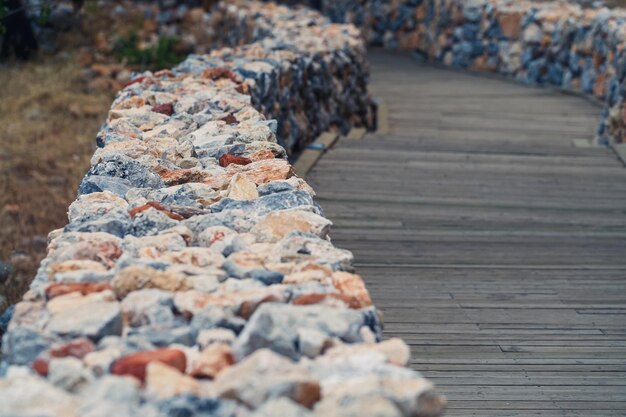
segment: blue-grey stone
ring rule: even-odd
[[[76,337],[85,336],[97,341],[106,336],[111,335],[121,335],[123,327],[122,315],[119,303],[115,302],[94,302],[80,305],[74,308],[57,313],[50,319],[47,326],[47,330],[52,333],[67,337]]]
[[[12,317],[13,312],[15,307],[15,305],[10,305],[0,316],[0,339],[1,339],[4,334],[7,330],[8,329],[8,325]],[[1,344],[1,340],[0,340],[0,344]]]
[[[286,181],[282,181],[273,181],[262,185],[256,188],[260,196],[264,196],[277,193],[288,191],[293,191],[294,187],[290,183]]]
[[[161,402],[157,404],[157,408],[161,412],[163,416],[172,417],[235,417],[239,415],[237,403],[233,401],[213,398],[201,398],[191,395],[181,395]]]
[[[0,261],[0,284],[1,284],[5,283],[8,279],[12,272],[12,270],[11,266],[7,263]]]
[[[152,171],[147,167],[136,161],[122,154],[109,155],[102,161],[91,167],[85,177],[89,177],[94,175],[99,176],[115,177],[127,180],[132,187],[145,188],[163,188],[165,184],[159,175]]]
[[[150,236],[155,235],[162,231],[176,226],[179,222],[172,219],[160,211],[153,208],[150,208],[137,214],[133,218],[130,233],[135,236]]]
[[[78,194],[81,195],[89,194],[97,192],[109,191],[123,198],[127,194],[128,190],[132,188],[132,184],[126,179],[107,176],[95,175],[85,176],[79,185]]]
[[[215,306],[209,306],[193,316],[190,323],[191,327],[196,334],[202,330],[214,328],[225,328],[233,331],[234,333],[239,334],[246,324],[246,320],[240,317],[235,315],[231,312]]]
[[[363,342],[359,330],[366,324],[364,316],[361,312],[349,309],[317,305],[311,306],[298,306],[286,304],[267,303],[261,305],[254,313],[235,342],[233,347],[237,357],[240,359],[259,349],[266,348],[295,360],[299,359],[302,353],[298,344],[299,331],[306,329],[318,331],[332,338],[338,338],[346,343],[352,343]]]
[[[49,348],[54,339],[44,336],[34,329],[26,327],[17,327],[7,332],[3,337],[2,350],[2,360],[12,365],[30,365],[35,358],[42,352]]]
[[[110,216],[106,215],[98,219],[73,222],[65,226],[64,231],[67,232],[105,232],[118,237],[123,237],[131,231],[131,225],[132,225],[130,217],[117,217],[113,215]]]
[[[270,285],[279,284],[283,282],[284,276],[283,274],[278,272],[270,271],[263,269],[254,269],[256,270],[249,271],[247,275],[251,278],[259,281],[266,285]]]
[[[181,325],[177,327],[165,326],[146,326],[129,329],[128,334],[129,337],[133,337],[144,338],[156,347],[166,347],[174,344],[178,344],[188,346],[193,346],[195,343],[195,337],[190,326]]]

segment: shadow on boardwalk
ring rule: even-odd
[[[405,55],[376,52],[371,54],[373,94],[388,105],[390,132],[385,135],[368,135],[362,140],[343,140],[320,161],[308,178],[329,218],[335,222],[334,244],[354,251],[360,272],[365,278],[377,305],[384,311],[387,336],[401,335],[412,346],[413,366],[437,383],[450,400],[448,416],[619,416],[626,411],[626,170],[609,149],[574,147],[592,138],[600,110],[582,98],[424,66]]]

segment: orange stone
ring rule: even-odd
[[[266,159],[253,162],[243,166],[232,165],[228,167],[227,171],[232,174],[241,173],[256,184],[261,185],[274,180],[284,180],[293,176],[294,172],[292,167],[286,160],[280,159]]]
[[[115,375],[128,375],[133,376],[141,381],[145,381],[146,371],[147,365],[151,362],[159,362],[165,364],[178,370],[183,374],[186,368],[186,356],[181,350],[168,348],[158,350],[138,352],[118,359],[111,367],[111,373]]]
[[[237,76],[231,71],[227,69],[222,68],[213,68],[209,68],[203,71],[201,77],[213,80],[217,80],[223,78],[229,79],[234,82],[238,82]]]
[[[328,301],[339,301],[350,307],[354,308],[358,308],[357,303],[348,296],[342,294],[328,293],[313,293],[297,296],[292,302],[292,304],[297,305],[308,305],[319,304],[324,303]]]
[[[339,271],[332,274],[333,285],[340,291],[340,293],[349,297],[351,301],[351,306],[357,306],[355,308],[364,308],[372,305],[372,301],[370,296],[361,277],[358,275]]]
[[[223,167],[226,167],[231,164],[240,165],[247,165],[251,163],[253,161],[248,158],[241,156],[230,154],[223,154],[219,159],[219,165]]]
[[[51,284],[45,289],[46,298],[50,300],[56,297],[75,292],[79,292],[83,295],[99,292],[112,289],[108,283],[61,283],[57,284]]]
[[[249,158],[254,162],[262,160],[273,159],[275,159],[275,156],[273,152],[269,150],[265,149],[266,150],[260,150],[250,155]]]
[[[604,97],[607,77],[606,74],[600,74],[596,79],[593,90],[594,94],[597,98],[601,98]]]
[[[179,185],[191,182],[201,182],[208,177],[208,173],[197,169],[179,169],[181,170],[167,171],[164,170],[158,173],[163,180],[168,186]]]
[[[522,12],[513,12],[501,14],[498,19],[502,33],[509,39],[515,39],[519,38],[521,30],[521,24],[523,16]]]
[[[227,344],[217,343],[208,346],[200,355],[191,372],[191,375],[195,377],[204,377],[213,379],[223,370],[229,367],[235,363],[235,359],[231,349]]]

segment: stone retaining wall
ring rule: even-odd
[[[624,99],[626,95],[626,11],[622,9],[584,9],[577,5],[563,2],[533,2],[525,0],[371,0],[365,1],[343,0],[321,0],[323,12],[337,22],[351,22],[361,27],[369,43],[386,47],[420,51],[430,60],[452,66],[505,74],[526,83],[548,84],[588,94],[604,102],[605,106],[598,129],[597,139],[600,144],[620,143],[625,141],[626,110]]]
[[[131,416],[294,416],[440,416],[445,401],[421,375],[406,368],[411,351],[399,338],[381,342],[381,322],[361,278],[353,273],[351,252],[335,248],[328,237],[330,226],[307,183],[294,175],[284,148],[277,143],[277,117],[284,123],[278,137],[291,150],[332,124],[367,123],[366,56],[358,31],[350,25],[332,25],[315,12],[242,2],[236,6],[220,6],[229,44],[255,41],[240,48],[219,50],[208,56],[192,56],[174,70],[143,74],[118,94],[98,138],[91,169],[81,184],[77,200],[69,207],[69,225],[51,233],[48,254],[23,301],[17,304],[3,341],[0,387],[0,416],[116,417]]]

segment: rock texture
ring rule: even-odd
[[[563,1],[541,2],[526,0],[375,0],[361,1],[311,0],[298,3],[321,4],[321,10],[334,21],[343,23],[350,22],[360,27],[369,43],[386,47],[417,51],[428,60],[456,67],[505,74],[526,83],[548,84],[591,95],[605,103],[597,133],[597,140],[603,144],[626,142],[626,9],[583,8],[579,5]]]
[[[205,56],[192,56],[175,69],[138,75],[117,97],[97,139],[98,147],[75,202],[69,208],[67,227],[50,233],[48,251],[29,292],[14,308],[3,339],[0,372],[0,415],[60,417],[149,416],[423,416],[439,416],[446,402],[428,381],[406,367],[409,349],[401,340],[381,342],[381,323],[361,278],[353,273],[351,253],[334,247],[328,236],[331,224],[314,201],[312,188],[294,174],[281,143],[293,151],[328,126],[368,122],[365,51],[357,30],[352,25],[335,25],[311,10],[245,2],[218,5],[210,21],[221,34],[223,44],[244,46],[221,49]]]

